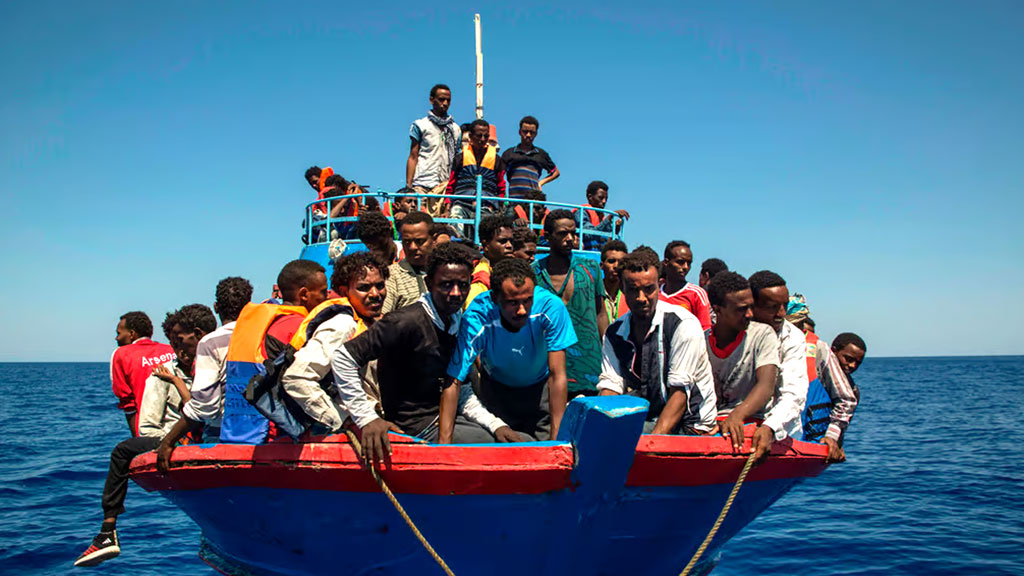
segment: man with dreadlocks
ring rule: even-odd
[[[426,116],[413,122],[410,131],[411,144],[406,169],[406,186],[416,192],[438,195],[438,199],[424,200],[423,209],[434,217],[440,216],[444,202],[440,195],[444,193],[448,183],[449,173],[455,157],[461,147],[462,131],[448,111],[451,101],[451,91],[447,85],[437,84],[431,88],[429,100],[432,108]]]

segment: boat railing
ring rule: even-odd
[[[467,200],[474,202],[473,218],[437,217],[435,222],[453,225],[458,229],[471,231],[470,240],[479,245],[479,221],[489,213],[483,209],[484,204],[501,206],[499,213],[507,213],[515,220],[521,220],[524,214],[529,227],[541,236],[543,232],[543,218],[534,218],[535,207],[540,206],[544,215],[555,209],[566,209],[572,212],[576,220],[576,232],[580,242],[579,249],[592,250],[612,239],[622,239],[625,222],[615,211],[588,206],[544,200],[504,197],[495,197],[482,194],[481,185],[478,177],[476,194],[470,195],[440,195],[408,191],[392,192],[379,188],[372,192],[366,191],[315,200],[306,205],[303,225],[305,229],[304,244],[310,246],[329,243],[336,239],[356,240],[355,223],[359,220],[357,215],[330,217],[331,208],[336,202],[349,200],[356,201],[361,210],[365,210],[367,199],[374,198],[383,209],[399,198],[415,198],[417,210],[423,210],[426,202],[442,199],[446,201]],[[606,230],[596,229],[589,221],[587,211],[596,212],[603,223],[610,217],[611,223]],[[323,216],[313,211],[320,205],[326,205],[327,214]],[[385,216],[394,224],[394,215],[385,212]]]

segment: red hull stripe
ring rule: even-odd
[[[280,489],[376,492],[378,488],[346,441],[331,436],[325,443],[290,444],[286,442],[261,445],[222,444],[211,447],[181,446],[173,453],[171,473],[163,477],[155,469],[155,453],[141,455],[132,462],[132,478],[146,490],[198,490],[228,487],[259,487]],[[538,494],[572,488],[573,450],[569,444],[482,446],[430,446],[397,441],[390,462],[383,468],[382,475],[396,493],[442,495]],[[750,450],[751,425],[742,453],[733,453],[727,440],[720,437],[664,436],[641,436],[626,485],[633,487],[694,486],[734,483]],[[816,476],[826,468],[827,446],[789,440],[775,443],[767,461],[751,471],[748,481]]]
[[[244,486],[288,489],[375,492],[380,490],[346,442],[307,444],[276,443],[263,445],[222,444],[213,447],[185,446],[176,448],[172,457],[172,470],[164,477],[155,469],[155,452],[136,457],[132,464],[132,478],[146,490],[197,490],[210,488]],[[382,468],[382,476],[396,493],[448,495],[491,494],[537,494],[569,488],[573,463],[572,445],[520,446],[429,446],[414,444],[395,444],[390,462]]]

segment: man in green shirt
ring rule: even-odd
[[[566,351],[566,365],[569,399],[579,395],[597,395],[596,386],[601,373],[601,340],[609,323],[604,307],[604,290],[601,271],[597,262],[588,258],[575,256],[572,251],[578,246],[578,235],[575,216],[567,210],[554,210],[545,218],[544,228],[550,247],[549,256],[536,261],[533,265],[537,278],[537,286],[548,290],[560,298],[568,309],[578,341]]]

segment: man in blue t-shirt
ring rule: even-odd
[[[577,340],[568,311],[560,299],[548,291],[536,286],[536,278],[528,263],[517,259],[505,259],[494,266],[491,275],[491,290],[475,299],[465,312],[460,328],[457,347],[446,373],[459,385],[467,380],[475,360],[480,359],[480,400],[488,410],[517,432],[543,441],[556,437],[567,400],[567,382],[565,366],[565,350],[575,344]]]

